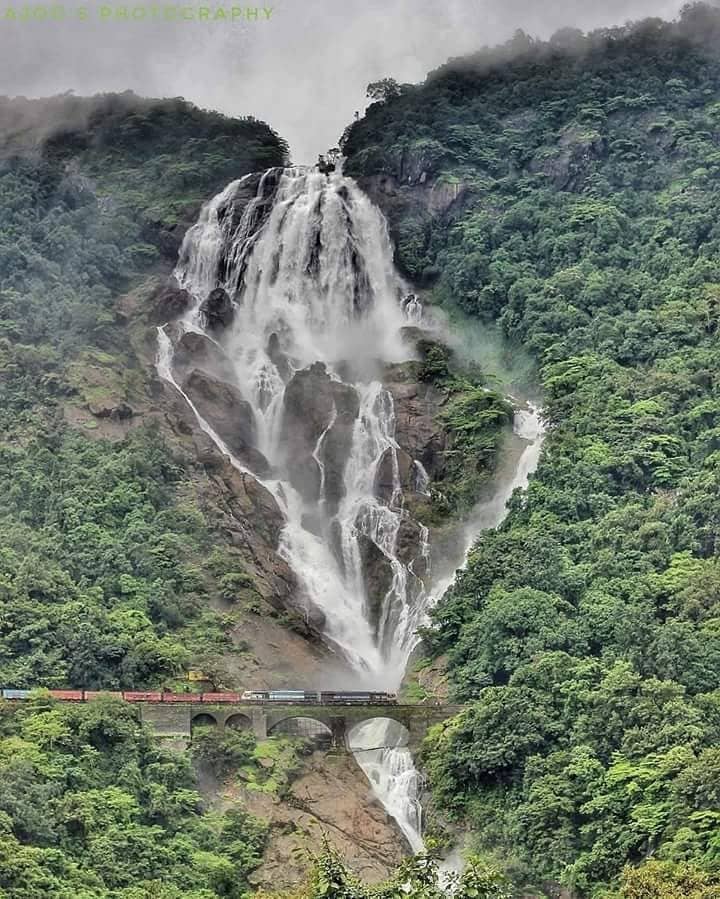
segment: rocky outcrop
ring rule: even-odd
[[[593,162],[607,155],[607,139],[597,133],[591,132],[573,124],[564,130],[558,141],[554,151],[537,155],[531,162],[529,167],[531,172],[543,174],[547,176],[556,190],[578,190]]]
[[[179,287],[173,278],[169,283],[165,284],[152,299],[148,314],[151,321],[155,324],[163,324],[178,318],[184,314],[190,307],[192,299],[188,291]]]
[[[399,485],[403,493],[414,492],[416,479],[414,473],[414,462],[410,455],[402,448],[396,449],[389,447],[382,456],[377,468],[374,488],[376,497],[387,505],[391,503],[395,489],[396,465]]]
[[[335,407],[335,416],[333,422],[326,435],[320,451],[320,457],[325,469],[324,492],[325,509],[328,515],[335,515],[345,494],[344,476],[347,461],[352,445],[354,426],[359,413],[359,398],[356,390],[350,386],[333,381],[331,385]]]
[[[173,368],[175,376],[181,381],[194,369],[199,369],[214,377],[231,384],[235,384],[235,373],[231,360],[217,342],[203,334],[191,331],[187,331],[177,336],[170,334],[174,339],[174,347]]]
[[[212,291],[199,307],[205,327],[212,332],[218,333],[226,329],[232,322],[234,315],[234,310],[232,302],[227,292],[222,288],[217,287]]]
[[[354,388],[332,379],[323,363],[318,362],[306,369],[295,373],[285,389],[282,427],[284,444],[286,448],[288,473],[292,484],[308,502],[317,502],[321,497],[322,465],[325,471],[325,482],[323,494],[329,514],[334,514],[344,491],[343,479],[346,462],[352,439],[353,426],[359,410],[359,399]]]
[[[237,388],[213,377],[200,369],[193,369],[183,382],[183,389],[203,417],[237,458],[259,476],[266,477],[270,472],[270,467],[264,456],[256,447],[256,429],[254,413],[250,404],[245,401]]]
[[[363,577],[366,591],[367,607],[367,616],[376,637],[384,609],[384,600],[390,590],[393,579],[393,573],[390,561],[375,543],[368,537],[363,534],[359,534],[358,541]]]
[[[317,850],[322,834],[337,848],[352,870],[366,882],[374,883],[386,878],[408,853],[406,842],[396,823],[389,817],[371,791],[365,775],[350,755],[325,755],[316,751],[307,761],[282,802],[273,796],[240,787],[230,788],[225,795],[230,801],[241,797],[249,811],[269,823],[268,839],[262,863],[249,877],[253,887],[274,892],[288,888],[295,889],[305,878],[310,862],[306,849]]]
[[[448,398],[445,390],[431,383],[413,380],[405,377],[407,367],[397,366],[391,368],[388,373],[389,379],[386,385],[394,398],[396,422],[395,438],[402,449],[413,460],[418,459],[432,479],[442,478],[445,470],[445,460],[444,455],[448,445],[448,436],[439,423],[439,415]],[[414,490],[415,472],[405,468],[406,481]]]
[[[266,349],[267,356],[275,366],[283,381],[287,383],[292,375],[292,369],[288,359],[281,347],[279,338],[277,334],[273,332],[269,337]]]

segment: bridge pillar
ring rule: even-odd
[[[328,723],[332,734],[332,748],[338,750],[344,751],[348,749],[347,740],[347,733],[346,720],[344,716],[330,716]]]
[[[267,739],[267,715],[263,709],[252,709],[251,714],[252,727],[255,737],[259,740],[263,740]]]

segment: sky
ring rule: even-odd
[[[217,109],[230,115],[253,115],[266,121],[289,142],[294,163],[313,163],[319,153],[334,145],[356,111],[364,110],[366,84],[389,75],[403,82],[416,82],[449,58],[506,40],[519,27],[535,37],[546,37],[567,24],[587,30],[649,16],[675,17],[685,0],[405,0],[264,0],[255,20],[247,19],[247,7],[236,0],[189,0],[177,6],[163,1],[143,3],[50,3],[44,7],[33,4],[34,15],[46,15],[46,20],[22,19],[29,6],[0,2],[0,94],[40,97],[71,91],[84,95],[104,91],[131,89],[146,96],[183,97],[203,107]]]

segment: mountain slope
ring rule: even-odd
[[[474,829],[477,846],[502,858],[515,880],[535,895],[601,895],[626,865],[654,855],[660,862],[628,877],[625,896],[707,895],[690,881],[713,888],[720,831],[713,771],[719,750],[718,487],[720,236],[717,220],[720,149],[720,11],[693,3],[675,24],[652,20],[587,36],[568,30],[541,44],[519,33],[507,46],[448,63],[417,87],[384,82],[373,88],[379,99],[345,134],[346,171],[357,176],[386,211],[397,243],[399,263],[437,302],[500,325],[507,336],[530,349],[537,360],[550,430],[539,472],[500,530],[481,538],[465,571],[437,608],[427,642],[435,654],[445,653],[456,697],[472,703],[468,711],[429,741],[426,760],[439,804]]]

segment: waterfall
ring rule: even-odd
[[[253,416],[254,451],[268,463],[256,476],[273,495],[286,517],[278,551],[293,569],[301,589],[297,603],[324,613],[323,635],[328,646],[340,655],[362,685],[391,690],[398,688],[427,612],[446,585],[430,582],[429,529],[416,522],[417,542],[412,559],[398,557],[399,533],[410,517],[404,505],[393,395],[382,384],[383,367],[410,358],[402,328],[422,321],[422,304],[395,272],[391,242],[383,215],[348,177],[299,168],[273,169],[235,181],[208,203],[183,241],[174,277],[193,299],[191,308],[173,330],[175,341],[188,331],[210,341]],[[382,719],[356,730],[357,758],[381,801],[399,824],[414,851],[422,847],[419,775],[400,736]],[[508,493],[525,481],[539,450],[538,415],[520,412],[515,424],[531,441],[510,485],[474,516],[475,531],[468,534],[468,546],[480,527],[494,526],[502,518]],[[184,397],[202,429],[237,468],[249,472],[253,467],[234,455],[175,374],[173,341],[166,327],[158,329],[158,373]],[[380,597],[368,587],[366,557],[376,559],[387,577]],[[420,460],[413,461],[411,477],[416,493],[428,494],[429,477]],[[212,319],[211,295],[222,305],[221,327]]]

